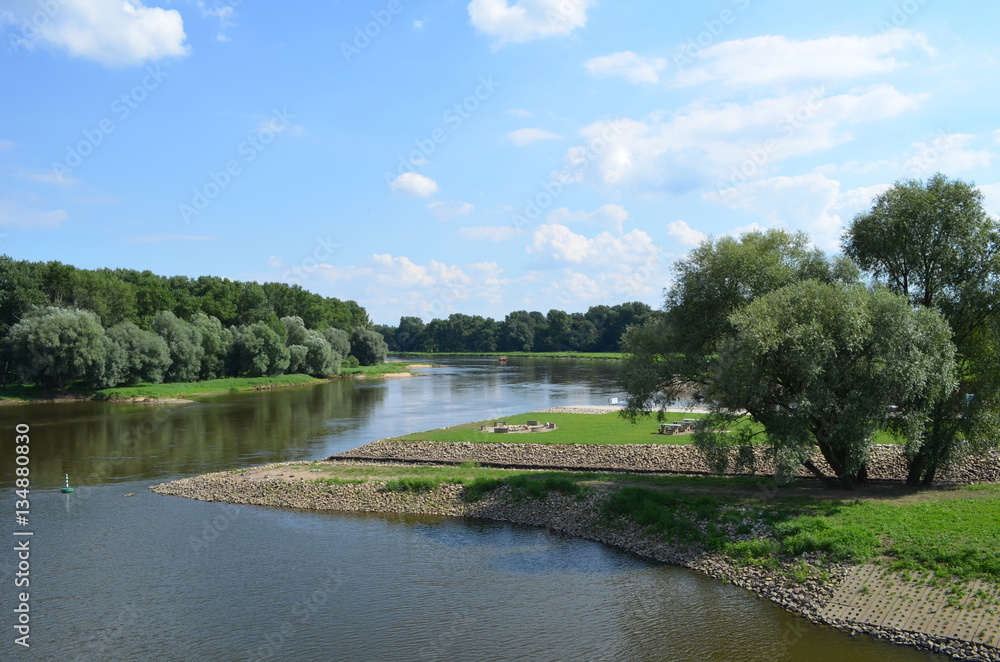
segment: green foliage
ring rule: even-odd
[[[124,322],[107,330],[107,337],[121,348],[127,359],[116,382],[105,379],[101,386],[104,388],[121,385],[132,385],[140,382],[157,383],[162,382],[171,363],[169,348],[166,341],[158,334],[140,329],[131,322]]]
[[[51,306],[31,308],[21,321],[11,327],[6,338],[6,348],[16,369],[25,383],[41,382],[45,386],[64,390],[68,381],[76,379],[90,379],[103,373],[107,347],[104,337],[104,332],[96,315],[88,311]]]
[[[308,348],[302,345],[288,345],[289,355],[289,361],[288,372],[294,374],[303,373],[307,373],[306,365]]]
[[[243,326],[233,329],[233,341],[230,353],[230,368],[229,373],[235,376],[246,376],[253,377],[282,374],[287,370],[290,360],[290,353],[278,334],[269,326],[263,322],[258,322],[251,325]]]
[[[171,361],[165,375],[165,379],[172,382],[197,380],[200,376],[204,351],[201,334],[196,327],[189,322],[180,319],[171,311],[162,311],[153,316],[151,324],[152,329],[166,341]]]
[[[342,360],[347,358],[351,354],[350,338],[347,332],[338,328],[326,328],[321,331],[324,338],[329,344],[333,352],[340,356]]]
[[[433,490],[444,484],[460,484],[462,480],[446,477],[436,478],[414,477],[406,477],[387,481],[382,489],[387,492],[402,492],[417,493],[428,492]]]
[[[222,376],[225,372],[225,363],[233,339],[231,331],[223,327],[218,318],[199,312],[191,316],[191,323],[200,335],[203,352],[199,375],[200,380],[214,379]]]
[[[982,193],[970,183],[949,179],[939,173],[924,182],[915,180],[901,181],[874,199],[871,209],[857,216],[843,238],[845,252],[874,277],[893,291],[908,297],[913,304],[938,309],[949,323],[958,354],[960,381],[950,394],[930,404],[930,422],[917,435],[909,434],[910,474],[907,482],[930,484],[939,470],[957,459],[962,452],[982,453],[1000,444],[1000,380],[1000,363],[997,351],[1000,341],[1000,225],[984,210]]]
[[[356,327],[350,337],[351,355],[355,357],[361,366],[372,366],[383,362],[388,352],[388,348],[381,334],[368,328]]]
[[[882,290],[873,293],[862,287],[808,280],[787,286],[752,301],[729,318],[735,333],[721,343],[704,395],[714,414],[728,424],[733,414],[745,410],[765,428],[770,444],[780,458],[798,462],[817,446],[845,488],[853,487],[863,469],[875,432],[892,420],[896,426],[920,429],[925,413],[915,403],[934,400],[954,386],[954,349],[947,326],[936,312],[926,309],[914,310],[905,298]],[[711,434],[711,425],[696,436],[703,447],[744,442],[742,436]],[[893,413],[892,406],[907,405]]]
[[[630,354],[622,370],[622,385],[628,395],[628,404],[622,415],[634,420],[647,415],[647,404],[658,410],[671,404],[692,387],[700,388],[706,378],[709,363],[725,339],[735,334],[731,315],[749,302],[787,285],[809,279],[825,282],[857,282],[857,269],[848,260],[827,258],[821,250],[811,247],[807,234],[773,230],[746,233],[738,239],[727,237],[706,240],[674,266],[674,284],[666,294],[664,319],[654,319],[627,331],[622,347]]]

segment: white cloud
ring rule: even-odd
[[[568,310],[583,309],[593,305],[606,304],[611,300],[649,300],[657,298],[667,275],[663,272],[661,263],[657,262],[636,267],[624,266],[593,274],[587,274],[569,269],[563,269],[561,278],[549,281],[548,286],[543,292],[555,295],[561,307]]]
[[[425,20],[415,19],[412,24],[414,28],[415,29],[419,30],[423,28],[425,24]]]
[[[554,210],[546,217],[548,223],[562,224],[569,223],[585,223],[591,225],[604,226],[609,227],[619,234],[623,232],[623,225],[629,218],[628,212],[621,205],[613,204],[605,204],[593,212],[578,211],[572,212],[566,207],[561,207]]]
[[[870,208],[872,198],[887,188],[884,184],[842,191],[840,182],[821,173],[814,173],[791,177],[781,176],[753,182],[724,190],[705,193],[702,198],[735,209],[759,214],[769,225],[807,231],[815,245],[825,250],[838,250],[846,219],[848,223],[858,213]]]
[[[984,150],[967,149],[967,145],[974,139],[974,135],[953,133],[939,133],[932,139],[913,143],[911,152],[905,160],[904,167],[909,177],[920,177],[937,172],[953,172],[989,166],[994,153]]]
[[[472,25],[477,29],[498,39],[498,44],[509,42],[524,42],[541,38],[568,34],[586,25],[588,9],[594,4],[594,0],[519,0],[510,5],[507,0],[472,0],[467,7]]]
[[[697,53],[696,59],[702,66],[680,70],[674,79],[675,83],[682,86],[718,82],[728,85],[770,85],[801,81],[838,81],[868,75],[889,73],[904,65],[891,54],[916,47],[929,55],[935,54],[925,35],[902,29],[896,29],[873,36],[837,36],[805,41],[792,40],[782,36],[760,36],[747,39],[729,41],[708,47]]]
[[[760,176],[782,159],[816,152],[853,140],[852,126],[896,117],[919,107],[926,95],[903,93],[888,85],[879,85],[866,89],[826,97],[821,87],[807,93],[760,99],[742,104],[696,101],[669,114],[654,113],[642,120],[626,119],[596,122],[580,130],[588,144],[603,143],[600,152],[581,146],[570,148],[564,157],[566,178],[570,181],[582,179],[585,174],[604,186],[660,190],[682,193],[700,186],[721,183],[748,166],[751,176]]]
[[[683,220],[672,221],[668,226],[667,234],[676,240],[679,245],[683,247],[693,247],[698,245],[707,238],[707,235],[691,227]]]
[[[508,109],[505,113],[524,118],[530,117],[534,114],[530,111],[525,109]],[[1000,138],[997,139],[1000,140]]]
[[[267,265],[271,267],[282,267],[284,263],[280,257],[276,256],[270,256],[267,261]]]
[[[572,264],[586,264],[590,266],[635,264],[646,261],[652,256],[658,256],[660,251],[653,243],[648,234],[641,230],[636,229],[617,237],[608,232],[603,232],[592,238],[577,234],[564,225],[551,223],[547,223],[536,227],[533,236],[533,243],[527,248],[528,252],[548,257],[557,262],[566,262]]]
[[[68,52],[73,56],[93,60],[109,67],[129,66],[167,57],[188,55],[182,16],[177,10],[146,6],[139,0],[61,0],[61,7],[38,31],[38,39]]]
[[[663,58],[650,58],[638,55],[630,50],[590,59],[584,65],[589,74],[596,76],[619,77],[633,83],[656,83],[659,79],[659,73],[666,68],[668,61]]]
[[[205,235],[160,234],[158,235],[152,235],[122,238],[122,241],[133,243],[157,243],[165,241],[212,241],[217,240],[217,237]]]
[[[419,197],[428,197],[439,190],[437,183],[430,178],[421,174],[414,172],[405,172],[400,175],[391,183],[390,188],[394,193],[399,192]]]
[[[468,226],[459,228],[459,235],[463,238],[471,240],[485,240],[495,242],[499,242],[504,241],[518,235],[521,231],[512,226]]]
[[[424,317],[445,317],[452,312],[459,312],[469,301],[499,303],[504,288],[511,282],[502,276],[502,269],[494,262],[480,262],[461,266],[432,260],[425,264],[414,263],[409,257],[386,254],[374,254],[361,265],[342,266],[320,265],[314,271],[316,278],[335,285],[338,291],[352,284],[366,294],[357,300],[371,311],[373,307],[385,312],[386,316],[413,315]]]
[[[38,209],[35,205],[42,201],[34,196],[28,196],[29,204],[17,199],[0,199],[0,227],[15,227],[32,229],[52,227],[57,227],[70,217],[64,209],[48,210]]]
[[[564,137],[554,133],[543,129],[533,128],[523,128],[509,133],[508,138],[518,146],[523,146],[539,140],[544,140],[561,139]]]
[[[442,221],[447,221],[459,216],[465,215],[469,213],[474,209],[474,204],[461,201],[436,201],[427,204],[426,207],[431,211]]]

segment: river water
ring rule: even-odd
[[[2,515],[7,542],[0,553],[0,660],[186,661],[283,660],[526,660],[913,661],[945,658],[813,625],[748,592],[683,569],[652,563],[599,544],[517,525],[457,518],[349,514],[216,504],[151,494],[147,486],[189,475],[275,461],[321,458],[386,436],[569,404],[603,404],[617,392],[614,363],[517,360],[503,370],[486,360],[454,360],[414,378],[335,382],[307,388],[216,396],[185,405],[158,406],[85,403],[0,407]],[[30,425],[30,519],[27,528],[14,525],[14,437],[17,424]],[[30,588],[15,588],[17,530],[30,530]],[[14,644],[18,593],[30,590],[30,649]],[[58,490],[67,472],[77,491],[67,495]]]

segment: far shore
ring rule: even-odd
[[[5,396],[5,390],[0,388],[0,406],[7,406],[44,403],[49,404],[60,404],[93,401],[120,403],[177,404],[193,402],[190,398],[223,395],[232,393],[281,389],[315,385],[343,379],[373,379],[411,377],[413,369],[435,367],[430,364],[412,364],[404,362],[392,362],[346,369],[339,375],[321,378],[301,374],[251,378],[241,377],[223,378],[199,382],[180,382],[142,385],[129,387],[61,393],[57,391],[16,388],[17,395]]]

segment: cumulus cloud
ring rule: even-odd
[[[421,174],[414,172],[405,172],[400,175],[389,185],[393,193],[399,192],[419,197],[428,197],[439,190],[437,183],[430,178]]]
[[[456,217],[468,214],[474,209],[474,204],[461,201],[436,201],[427,204],[426,207],[431,211],[442,221],[448,221]]]
[[[61,0],[61,7],[45,24],[40,26],[34,43],[41,42],[66,51],[71,55],[95,61],[109,67],[119,67],[139,64],[168,57],[184,56],[189,53],[182,17],[177,10],[146,6],[139,0]]]
[[[481,262],[462,265],[449,264],[433,260],[421,265],[407,257],[388,254],[375,254],[360,265],[340,266],[320,265],[315,271],[317,278],[333,285],[339,290],[352,286],[360,289],[365,293],[357,300],[377,317],[390,318],[401,314],[440,318],[462,309],[469,301],[499,303],[504,289],[510,282],[496,262]]]
[[[748,183],[724,190],[705,193],[702,198],[731,208],[758,214],[770,225],[806,231],[815,245],[825,250],[838,250],[846,219],[848,223],[857,214],[869,208],[873,197],[886,189],[887,185],[878,185],[842,191],[840,182],[822,173],[815,172],[793,177],[781,176]]]
[[[592,58],[583,65],[592,76],[619,77],[633,83],[656,83],[659,79],[659,75],[667,66],[667,60],[663,58],[650,58],[639,55],[631,51],[624,51],[608,55]]]
[[[588,9],[594,4],[594,0],[519,0],[511,4],[506,0],[472,0],[467,7],[472,25],[480,31],[497,38],[498,45],[508,42],[524,42],[547,37],[566,35],[586,25]]]
[[[693,247],[698,245],[707,238],[707,235],[691,227],[683,220],[678,220],[670,223],[667,230],[668,236],[672,237],[681,247]]]
[[[769,85],[805,81],[835,81],[875,74],[887,74],[905,65],[892,54],[915,48],[931,56],[935,52],[923,34],[898,28],[873,36],[834,36],[820,39],[799,41],[782,36],[762,36],[725,42],[705,48],[697,53],[696,61],[702,65],[680,70],[674,79],[675,84],[684,86],[707,83],[722,83],[726,85]]]
[[[586,264],[591,266],[632,264],[641,263],[660,253],[648,234],[641,230],[636,229],[617,237],[608,232],[603,232],[592,238],[574,232],[564,225],[552,223],[547,223],[535,228],[532,244],[526,248],[528,252],[560,262],[575,264]]]
[[[969,144],[975,137],[970,134],[948,133],[939,133],[929,140],[916,142],[911,145],[912,150],[905,159],[904,167],[909,177],[921,177],[938,172],[954,172],[968,170],[980,167],[989,167],[994,154],[987,150],[969,148]]]
[[[591,155],[585,146],[573,146],[564,157],[564,169],[570,181],[591,177],[606,187],[662,190],[683,193],[705,184],[712,185],[728,178],[750,161],[752,174],[758,175],[781,160],[830,148],[853,140],[852,126],[892,118],[918,108],[927,95],[903,93],[889,85],[877,85],[867,89],[827,96],[821,87],[807,92],[740,103],[710,103],[700,100],[683,107],[670,114],[654,113],[641,120],[629,119],[603,120],[584,127],[580,132],[589,145],[603,139],[603,150]]]
[[[508,133],[508,138],[518,146],[523,146],[539,140],[545,140],[562,139],[562,136],[546,130],[537,128],[524,128]]]

